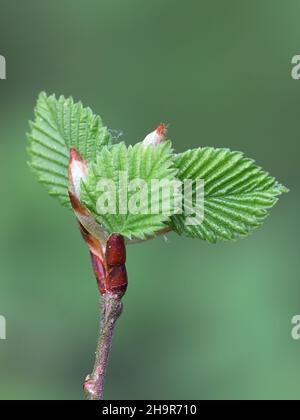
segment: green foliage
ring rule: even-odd
[[[256,165],[253,160],[245,158],[243,154],[238,152],[232,152],[227,149],[216,149],[208,147],[188,151],[177,156],[174,164],[178,171],[177,175],[181,180],[188,179],[203,179],[205,183],[204,189],[205,193],[204,204],[204,221],[201,225],[190,226],[186,225],[186,214],[172,216],[171,227],[179,234],[194,238],[199,238],[214,243],[220,239],[233,240],[246,235],[254,228],[260,226],[268,214],[268,209],[276,204],[278,195],[288,191],[266,172]],[[192,198],[195,205],[195,190]]]
[[[147,147],[140,143],[127,147],[122,143],[113,145],[112,137],[99,116],[93,114],[91,108],[84,108],[81,103],[74,103],[72,98],[49,96],[42,92],[38,99],[35,111],[35,121],[30,123],[31,131],[28,135],[29,145],[30,165],[37,175],[39,181],[44,184],[50,195],[56,196],[64,206],[70,207],[68,192],[68,173],[69,151],[72,146],[89,163],[89,175],[87,180],[82,186],[82,200],[95,217],[98,222],[110,232],[120,233],[125,236],[144,239],[149,235],[153,235],[162,228],[169,226],[180,235],[206,240],[213,243],[219,240],[233,240],[246,235],[255,228],[261,225],[268,214],[268,210],[277,202],[279,194],[289,191],[249,159],[245,158],[242,153],[208,147],[191,150],[174,156],[170,142],[161,143],[157,148]],[[187,225],[187,213],[176,214],[176,205],[167,212],[163,207],[163,199],[159,185],[155,189],[151,183],[153,179],[182,180],[190,179],[194,181],[193,190],[193,206],[196,201],[196,179],[204,179],[204,221],[196,225]],[[99,182],[105,178],[115,182],[116,190],[116,207],[113,212],[103,214],[97,206],[99,200],[104,204],[106,195],[105,189],[99,190]],[[119,191],[120,183],[119,172],[128,172],[128,183],[137,178],[145,181],[148,191],[147,195],[136,196],[137,189],[125,194]],[[122,206],[135,199],[139,213],[124,213]],[[150,210],[149,204],[155,195],[158,209],[154,215]],[[171,193],[171,202],[178,205],[176,191]]]
[[[81,196],[84,203],[95,216],[98,222],[110,232],[117,232],[129,238],[133,237],[143,239],[148,235],[152,235],[161,228],[165,227],[164,222],[169,220],[169,213],[163,212],[163,198],[158,188],[154,188],[151,182],[153,179],[160,180],[165,179],[174,180],[177,171],[173,166],[173,156],[170,142],[166,142],[155,148],[151,146],[144,147],[140,142],[134,146],[126,147],[124,143],[117,144],[110,148],[104,147],[98,155],[96,163],[90,165],[89,175],[85,183],[82,183],[82,189]],[[145,185],[147,189],[147,195],[145,200],[137,200],[138,213],[134,214],[127,212],[127,206],[125,202],[129,205],[132,200],[135,200],[137,189],[130,191],[126,188],[125,197],[122,192],[122,178],[120,178],[120,172],[126,175],[128,186],[131,181],[138,179],[145,181]],[[115,207],[110,209],[107,213],[99,212],[99,200],[106,200],[106,189],[99,188],[99,181],[105,179],[113,180],[116,186],[116,196]],[[150,203],[158,205],[159,210],[155,215],[150,212]]]
[[[30,164],[31,167],[37,175],[39,181],[44,184],[49,194],[57,197],[64,206],[70,207],[68,192],[68,173],[69,151],[72,146],[88,161],[94,161],[97,154],[103,146],[109,144],[111,140],[108,130],[104,127],[100,117],[93,114],[91,108],[84,108],[81,103],[75,103],[71,97],[67,99],[62,96],[58,99],[53,95],[48,97],[45,93],[40,93],[35,110],[35,121],[30,123],[31,131],[28,135],[29,143],[28,151],[31,159]]]

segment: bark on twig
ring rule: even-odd
[[[97,347],[95,364],[93,373],[87,377],[84,385],[84,389],[87,394],[89,400],[103,400],[105,379],[110,351],[111,348],[113,335],[116,323],[122,312],[123,305],[121,301],[121,297],[118,295],[110,293],[106,293],[103,297],[102,304],[101,302],[102,310],[99,338]]]

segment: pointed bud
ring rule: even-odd
[[[90,251],[93,268],[97,281],[100,293],[104,296],[107,292],[117,295],[121,298],[126,291],[128,282],[125,264],[126,260],[126,253],[125,242],[123,236],[117,234],[113,234],[109,236],[97,222],[93,216],[80,200],[80,185],[82,180],[86,179],[88,172],[88,167],[86,163],[75,149],[70,149],[69,174],[69,197],[76,217],[79,224],[82,236],[86,243]],[[85,387],[90,385],[88,380]]]
[[[151,146],[155,147],[159,144],[164,142],[166,140],[167,130],[167,126],[164,124],[160,124],[155,130],[146,136],[142,143],[144,146],[153,145]]]
[[[70,151],[69,172],[69,195],[71,204],[74,212],[80,224],[84,227],[87,232],[93,236],[99,241],[104,243],[108,235],[106,233],[102,227],[97,223],[95,219],[89,211],[80,200],[80,195],[81,181],[86,179],[88,172],[88,165],[77,151],[73,147]]]

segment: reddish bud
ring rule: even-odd
[[[125,265],[126,259],[126,251],[125,242],[123,236],[117,234],[113,234],[107,239],[106,250],[106,261],[108,268],[108,273],[106,281],[106,285],[107,291],[117,294],[122,297],[125,293],[127,288],[128,281],[126,269]]]
[[[69,172],[69,194],[71,203],[79,224],[82,235],[90,251],[93,268],[97,281],[99,291],[103,295],[109,292],[118,295],[122,297],[126,291],[128,282],[125,264],[126,260],[126,249],[124,239],[121,235],[113,234],[107,239],[106,244],[105,257],[102,245],[102,239],[106,236],[92,215],[80,201],[80,184],[82,180],[86,178],[88,170],[87,164],[73,147],[70,151]],[[90,385],[87,380],[86,386]]]
[[[117,294],[121,297],[124,295],[127,289],[128,284],[128,280],[126,268],[124,264],[122,265],[115,266],[110,268],[109,271],[107,279],[107,287],[108,291],[113,292],[111,293]]]
[[[125,264],[126,260],[126,251],[125,242],[123,236],[117,234],[113,234],[108,238],[106,248],[106,260],[109,267],[111,266],[115,266]]]

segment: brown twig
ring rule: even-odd
[[[89,400],[102,400],[103,398],[105,379],[110,351],[112,343],[112,339],[116,323],[122,312],[123,304],[122,304],[120,295],[108,292],[103,296],[101,317],[99,338],[97,347],[95,365],[92,375],[89,374],[84,385],[84,389],[87,394]]]

